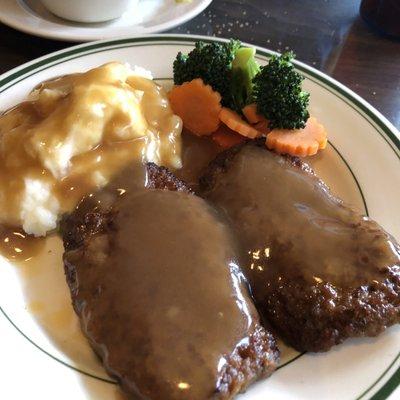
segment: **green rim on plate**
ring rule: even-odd
[[[77,46],[51,54],[29,63],[0,76],[0,93],[1,93],[22,81],[39,72],[67,61],[86,55],[102,52],[113,49],[144,46],[148,46],[152,44],[163,45],[181,45],[192,46],[197,39],[208,41],[219,41],[224,40],[198,36],[172,35],[151,35],[145,36],[103,41]],[[354,93],[339,83],[320,72],[302,63],[295,61],[296,67],[309,79],[345,102],[364,118],[382,137],[400,161],[400,141],[398,131],[379,113]],[[400,367],[387,380],[383,385],[369,400],[386,400],[400,384]],[[25,335],[13,322],[0,306],[0,311],[16,330],[26,338],[29,342],[52,358],[68,367],[72,368],[78,372],[109,383],[115,383],[114,381],[99,377],[78,369],[56,358],[41,348]],[[394,367],[400,359],[400,352],[387,368],[356,400],[365,399],[367,394],[371,392],[382,380],[386,379],[388,374]],[[270,57],[273,52],[262,48],[257,48],[258,57],[264,60]],[[345,159],[338,153],[348,167],[354,178],[363,199],[366,212],[369,212],[360,185]],[[300,354],[285,365],[304,355]]]

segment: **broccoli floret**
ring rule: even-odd
[[[309,93],[302,90],[302,82],[305,78],[295,70],[291,61],[296,56],[291,52],[287,52],[280,56],[272,56],[268,64],[262,67],[259,73],[253,80],[254,86],[253,93],[259,113],[265,116],[270,122],[270,128],[298,129],[304,128],[309,116],[307,108],[309,104]]]
[[[239,112],[248,104],[250,104],[253,100],[253,79],[260,71],[260,66],[255,58],[256,51],[255,48],[250,48],[242,47],[236,51],[236,54],[232,64],[232,70],[233,74],[232,79],[232,93],[234,105],[234,109]]]
[[[236,52],[241,46],[240,41],[232,40],[228,43],[216,43],[218,42],[205,43],[201,41],[197,42],[194,49],[189,54],[185,55],[179,52],[173,64],[174,83],[178,85],[192,80],[196,78],[201,78],[205,83],[210,85],[215,91],[219,92],[222,98],[222,104],[227,107],[232,107],[233,103],[231,86],[232,74],[232,65]]]

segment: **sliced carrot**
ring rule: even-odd
[[[221,124],[217,131],[212,135],[212,139],[221,147],[224,149],[227,149],[241,143],[245,142],[246,140],[244,136],[240,135],[232,130],[224,124]]]
[[[221,110],[221,97],[219,93],[214,91],[209,85],[205,85],[201,79],[195,79],[190,82],[183,83],[182,85],[176,86],[169,92],[169,98],[173,111],[182,119],[184,127],[194,134],[200,136],[209,135],[216,131],[220,124],[219,114]]]
[[[258,122],[258,123],[254,125],[254,128],[258,130],[261,134],[266,136],[267,134],[271,132],[271,130],[269,127],[269,121],[265,119],[264,121]]]
[[[226,108],[222,108],[222,109],[219,115],[220,120],[231,129],[239,134],[248,138],[253,139],[260,136],[260,133],[253,127],[241,118],[239,114],[230,109]]]
[[[316,154],[320,149],[324,149],[327,144],[327,133],[324,127],[315,118],[310,117],[306,124],[306,128],[295,130],[274,129],[267,135],[266,146],[270,149],[272,149],[279,153],[302,157]]]
[[[246,106],[242,109],[242,111],[248,122],[252,124],[256,124],[258,123],[266,120],[265,117],[258,113],[257,108],[257,104],[253,103]]]

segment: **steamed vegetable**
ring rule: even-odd
[[[269,149],[272,149],[281,154],[289,154],[295,156],[308,156],[316,154],[320,149],[324,149],[327,144],[327,134],[324,128],[315,118],[311,117],[308,120],[304,128],[297,130],[274,129],[267,135],[266,144]]]
[[[266,66],[261,67],[261,70],[254,79],[253,95],[257,106],[258,112],[270,121],[270,128],[291,129],[299,129],[304,128],[309,117],[309,113],[307,109],[309,102],[309,93],[302,90],[302,82],[305,78],[295,70],[292,61],[295,55],[291,52],[287,52],[280,56],[274,55]]]
[[[195,79],[179,86],[175,86],[169,93],[169,99],[173,110],[182,120],[185,127],[193,133],[200,136],[209,135],[216,131],[220,124],[219,116],[221,109],[221,97],[219,93],[214,91],[209,85],[205,85],[201,79]]]
[[[239,112],[241,112],[244,107],[253,102],[253,80],[260,71],[260,66],[255,58],[256,50],[255,48],[240,47],[236,52],[232,65],[232,85],[233,109]]]
[[[217,131],[213,133],[212,138],[214,142],[218,144],[221,148],[226,149],[247,141],[245,137],[235,132],[228,127],[224,124],[221,124]]]
[[[196,135],[212,135],[212,139],[222,147],[227,148],[242,141],[265,136],[267,147],[279,153],[300,156],[312,155],[326,147],[327,135],[323,126],[317,122],[315,118],[310,118],[308,110],[309,100],[309,93],[302,90],[303,76],[296,71],[292,62],[295,55],[291,52],[272,56],[267,65],[260,67],[256,59],[256,49],[243,47],[239,41],[232,40],[225,43],[211,43],[197,42],[194,49],[187,56],[179,52],[173,64],[175,86],[170,93],[171,105],[175,113],[181,117],[186,128]]]
[[[245,137],[251,139],[261,136],[260,132],[253,127],[241,118],[239,114],[232,110],[227,108],[222,108],[222,109],[219,115],[220,120],[232,130]]]
[[[266,121],[265,117],[258,113],[257,106],[255,103],[253,103],[246,105],[242,110],[243,115],[244,115],[248,122],[252,124],[256,124],[260,122]]]
[[[232,84],[232,63],[235,57],[236,52],[242,44],[238,41],[232,40],[227,43],[219,43],[215,42],[207,43],[200,41],[195,44],[195,48],[188,54],[186,55],[179,52],[173,64],[174,84],[179,85],[197,78],[201,78],[205,84],[209,85],[222,96],[222,105],[229,107],[233,107]]]
[[[269,121],[265,119],[264,120],[257,123],[253,125],[255,129],[257,129],[260,133],[261,135],[266,136],[269,132],[270,134],[271,130],[269,126]]]

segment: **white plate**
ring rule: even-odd
[[[55,16],[45,9],[39,0],[0,0],[0,22],[18,30],[34,35],[58,40],[73,41],[91,41],[103,39],[109,39],[137,34],[146,34],[159,32],[171,29],[190,20],[200,13],[210,4],[213,0],[193,0],[189,3],[178,3],[174,0],[140,0],[138,5],[125,12],[121,18],[109,22],[89,24],[70,22]]]
[[[121,398],[117,386],[113,384],[83,338],[71,306],[61,260],[62,250],[61,242],[56,236],[48,239],[40,261],[18,266],[0,258],[0,375],[2,379],[0,399],[31,399],[81,400],[88,399],[105,400]],[[320,176],[343,198],[369,214],[400,240],[400,146],[399,133],[385,118],[359,97],[329,77],[299,62],[298,67],[306,77],[305,86],[311,93],[311,112],[323,122],[329,132],[330,144],[326,150],[311,161]],[[283,347],[283,358],[280,369],[269,379],[256,384],[245,394],[238,397],[242,400],[308,400],[312,399],[335,400],[354,400],[400,398],[400,391],[395,391],[400,381],[400,328],[395,326],[377,338],[348,341],[325,354],[299,354]],[[141,65],[150,70],[161,82],[168,83],[172,75],[172,61],[179,50],[191,50],[195,37],[160,35],[99,42],[75,47],[42,58],[20,67],[0,77],[0,109],[4,110],[24,99],[29,90],[42,81],[56,76],[88,69],[111,60],[119,60]],[[271,53],[259,48],[258,56],[263,63]]]

